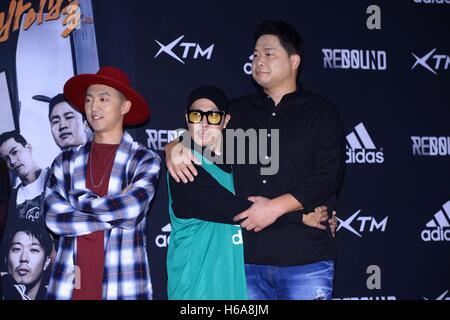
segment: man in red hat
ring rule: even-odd
[[[70,103],[85,115],[94,132],[92,136],[84,145],[65,150],[57,157],[52,165],[52,172],[47,186],[44,205],[46,223],[49,229],[61,237],[58,252],[47,293],[47,299],[82,300],[94,300],[152,299],[152,290],[146,248],[146,215],[151,201],[154,196],[160,169],[160,159],[155,153],[134,141],[130,135],[124,131],[123,126],[141,124],[149,118],[149,108],[143,97],[133,90],[126,74],[116,68],[103,67],[95,74],[84,74],[76,76],[67,81],[64,87],[64,95]]]

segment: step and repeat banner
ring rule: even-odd
[[[65,81],[75,74],[96,72],[100,66],[116,66],[127,72],[134,86],[147,100],[151,109],[151,118],[145,125],[128,130],[136,139],[164,157],[163,146],[177,137],[176,129],[184,127],[184,110],[189,92],[198,85],[210,84],[222,87],[230,98],[254,92],[256,88],[251,77],[254,27],[263,20],[286,20],[302,34],[305,50],[304,65],[300,79],[303,86],[329,99],[338,107],[346,129],[346,169],[337,209],[339,224],[336,240],[338,255],[336,270],[334,298],[362,300],[427,299],[450,299],[450,46],[448,39],[450,27],[450,0],[357,1],[252,1],[236,2],[196,1],[154,2],[150,1],[88,0],[73,1],[63,0],[0,0],[0,136],[0,155],[9,165],[1,164],[0,225],[4,224],[0,264],[2,280],[16,288],[9,298],[38,299],[43,295],[52,265],[51,239],[45,230],[40,204],[48,166],[64,147],[83,143],[91,133],[82,116],[65,103],[57,103]],[[168,202],[164,167],[155,200],[149,212],[148,247],[154,295],[154,299],[167,299],[165,260],[171,232],[167,206]],[[33,267],[22,267],[11,246],[30,240],[24,233],[39,241],[42,249]]]

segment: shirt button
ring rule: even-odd
[[[273,114],[272,112],[272,116],[276,116],[276,115],[275,111]]]
[[[262,181],[264,185],[265,184],[268,182],[265,180]]]
[[[266,135],[269,137],[271,137],[271,134],[269,133]]]

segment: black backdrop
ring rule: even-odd
[[[246,72],[252,51],[252,32],[256,24],[265,19],[283,19],[295,26],[303,35],[305,47],[304,67],[300,81],[305,87],[322,95],[334,102],[340,111],[346,128],[348,153],[356,154],[357,161],[348,161],[337,213],[342,224],[337,234],[338,257],[334,298],[371,299],[450,299],[450,227],[450,139],[450,44],[448,37],[450,22],[450,2],[441,0],[429,1],[408,0],[396,1],[265,1],[216,2],[212,1],[142,1],[96,0],[92,3],[99,60],[100,64],[120,67],[126,71],[137,89],[150,102],[151,120],[144,126],[131,131],[137,139],[162,154],[161,149],[177,128],[184,127],[183,112],[187,96],[191,89],[199,84],[210,83],[223,87],[230,98],[255,91],[251,78]],[[166,299],[165,261],[169,232],[167,208],[167,195],[164,169],[155,202],[150,212],[149,243],[150,261],[155,299]],[[366,283],[372,272],[367,271],[369,266],[378,266],[381,275],[379,288],[369,289]],[[2,69],[8,68],[11,58],[7,46],[14,46],[14,33],[9,42],[0,45]],[[379,6],[380,29],[369,29],[367,23],[373,13],[367,8],[372,5]],[[172,53],[159,51],[174,42]]]

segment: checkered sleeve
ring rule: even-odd
[[[101,230],[116,228],[133,229],[143,218],[154,195],[160,169],[160,158],[151,151],[146,150],[135,154],[139,159],[134,171],[128,173],[131,178],[131,182],[121,193],[100,198],[89,190],[70,190],[67,194],[64,190],[64,176],[61,159],[58,157],[53,164],[49,181],[47,185],[44,206],[46,223],[49,229],[60,236],[79,236]]]

